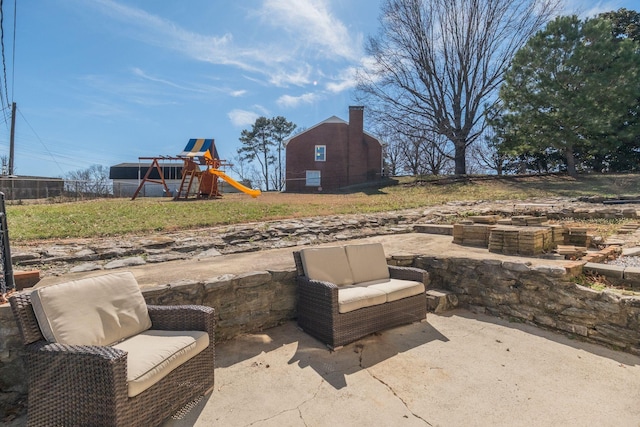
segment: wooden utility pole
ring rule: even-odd
[[[16,103],[14,101],[12,104],[11,125],[10,138],[10,147],[9,158],[8,173],[9,177],[14,175],[14,151],[15,129]]]

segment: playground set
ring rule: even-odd
[[[217,198],[222,197],[222,189],[217,180],[222,179],[235,188],[255,198],[261,194],[260,190],[248,188],[224,173],[220,168],[231,165],[220,159],[213,139],[190,139],[182,152],[175,157],[168,156],[150,157],[139,157],[139,160],[152,160],[151,164],[132,197],[132,201],[136,198],[146,182],[162,184],[167,195],[172,195],[164,179],[164,175],[160,161],[173,160],[180,160],[184,162],[180,187],[173,196],[174,200],[188,199],[191,194],[198,198]],[[160,180],[149,178],[154,169],[159,172]]]

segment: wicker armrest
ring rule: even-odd
[[[425,284],[425,288],[429,283],[429,273],[422,269],[411,267],[407,267],[389,266],[390,277],[396,279],[417,281]]]
[[[25,346],[25,349],[28,353],[35,354],[39,357],[75,357],[82,358],[88,361],[95,360],[95,363],[114,362],[122,360],[126,363],[127,353],[123,350],[107,346],[83,345],[73,345],[57,343],[53,343],[42,340]]]
[[[192,330],[205,331],[213,336],[215,325],[215,310],[211,307],[196,305],[164,306],[152,305],[148,305],[148,310],[152,325],[152,329],[163,330]]]
[[[90,410],[93,421],[107,419],[115,413],[116,408],[125,403],[127,398],[127,351],[107,346],[68,345],[41,340],[25,346],[25,356],[26,366],[29,373],[29,424],[40,424],[37,420],[41,421],[49,416],[59,420],[70,407],[74,408],[74,416],[82,417],[79,413]],[[83,403],[78,409],[74,405],[75,399],[80,399]],[[66,425],[88,425],[86,420],[79,423],[70,422]],[[65,421],[60,421],[45,425],[65,425]]]
[[[313,300],[317,305],[324,306],[331,312],[333,309],[337,310],[338,304],[338,286],[333,283],[308,279],[306,276],[298,276],[297,279],[299,298]]]
[[[127,361],[127,351],[107,346],[83,345],[72,345],[49,342],[42,340],[25,346],[25,354],[27,358],[29,369],[33,370],[33,375],[38,379],[40,373],[55,371],[58,385],[63,389],[66,387],[77,392],[80,387],[95,388],[95,384],[113,384],[115,388],[119,386],[126,387]]]
[[[328,282],[308,279],[306,276],[298,276],[297,279],[298,283],[299,291],[303,293],[306,292],[310,292],[316,295],[320,298],[332,299],[334,296],[337,298],[338,287],[336,284]]]

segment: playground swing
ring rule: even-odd
[[[222,196],[222,190],[218,183],[218,179],[222,179],[235,188],[255,198],[261,194],[260,190],[248,188],[224,173],[219,167],[230,166],[220,159],[213,139],[190,139],[184,149],[175,160],[183,160],[184,164],[182,171],[182,176],[180,187],[174,196],[174,200],[188,199],[190,195],[195,194],[196,198],[217,198]],[[153,161],[131,200],[135,199],[145,182],[159,183],[163,185],[167,196],[171,194],[164,180],[164,175],[158,162],[158,158],[147,158]],[[160,181],[149,179],[151,172],[154,168],[158,170],[161,177]],[[201,164],[207,168],[203,172],[200,168]],[[161,160],[169,157],[160,157]]]
[[[159,157],[139,157],[139,160],[152,160],[151,164],[147,170],[138,187],[134,193],[131,200],[134,200],[138,195],[144,186],[145,182],[149,182],[162,185],[166,196],[171,194],[164,178],[164,173],[163,169],[159,163],[159,160],[177,160],[175,158],[164,156]],[[159,179],[150,178],[154,169],[158,171]]]

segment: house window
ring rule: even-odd
[[[326,161],[326,145],[316,145],[315,148],[315,161],[319,161],[323,162]]]
[[[307,170],[306,173],[306,181],[305,185],[307,186],[314,187],[320,187],[321,183],[321,172],[319,171],[311,170]]]

